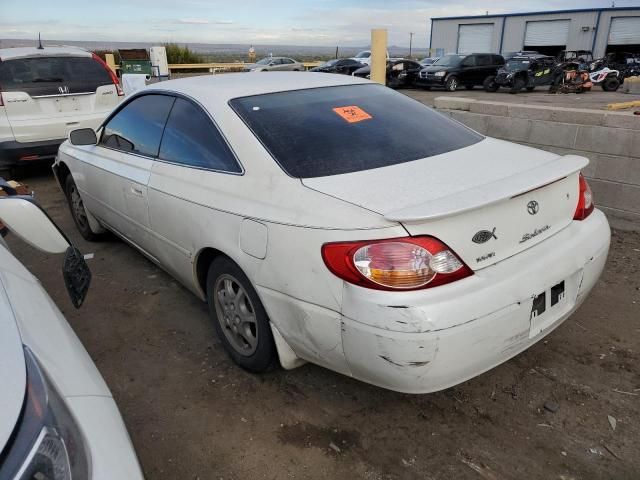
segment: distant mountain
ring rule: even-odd
[[[337,47],[319,46],[273,45],[264,45],[254,44],[254,48],[258,57],[271,54],[286,56],[303,56],[334,57]],[[91,51],[102,50],[112,50],[132,48],[148,48],[155,45],[161,45],[162,42],[153,43],[147,42],[121,42],[87,41],[43,40],[43,45],[67,45],[80,47]],[[182,45],[186,45],[194,52],[203,56],[212,55],[236,55],[241,59],[245,58],[251,45],[247,44],[221,44],[189,43],[185,44],[178,42]],[[36,46],[36,41],[32,39],[0,39],[0,48],[27,46]],[[359,51],[368,49],[369,47],[339,47],[338,52],[340,57],[347,57],[355,55]],[[408,48],[393,46],[389,46],[388,50],[391,57],[400,57],[408,55]],[[413,54],[417,56],[426,52],[414,49]]]

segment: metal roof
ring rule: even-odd
[[[621,11],[636,11],[640,10],[640,6],[631,6],[629,7],[617,7],[599,8],[577,9],[572,9],[548,11],[539,11],[515,13],[494,14],[488,15],[459,16],[443,17],[432,17],[431,21],[440,20],[453,20],[474,19],[491,18],[514,17],[522,16],[545,15],[572,13],[597,12]]]

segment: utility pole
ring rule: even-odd
[[[409,58],[413,57],[412,56],[412,40],[414,33],[415,32],[411,32],[409,33],[410,37],[409,54]]]

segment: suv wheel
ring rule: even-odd
[[[216,332],[226,351],[233,361],[246,370],[256,373],[261,373],[271,368],[277,358],[275,346],[267,314],[258,296],[249,280],[239,267],[227,257],[219,257],[214,260],[209,268],[207,279],[207,297],[210,315],[213,321]]]
[[[459,83],[458,78],[452,75],[446,80],[445,84],[445,88],[447,91],[454,92],[456,91],[459,85]]]
[[[525,81],[521,78],[520,77],[516,77],[513,81],[513,83],[509,93],[514,94],[516,94],[526,86],[526,85]]]
[[[96,241],[101,238],[101,234],[94,233],[91,229],[85,208],[77,187],[70,173],[66,178],[65,183],[65,191],[71,214],[76,225],[83,238],[89,241]]]

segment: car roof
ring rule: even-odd
[[[225,103],[234,98],[255,95],[323,87],[372,83],[370,81],[346,75],[336,75],[324,73],[304,72],[269,72],[262,74],[231,73],[216,75],[191,77],[155,83],[144,88],[140,92],[157,91],[162,91],[180,93],[196,99],[204,103],[209,103],[207,99],[214,99]]]
[[[81,57],[92,57],[91,53],[78,47],[52,46],[46,46],[41,49],[34,47],[17,47],[0,49],[0,60],[7,60],[21,58],[52,57],[66,56]]]

